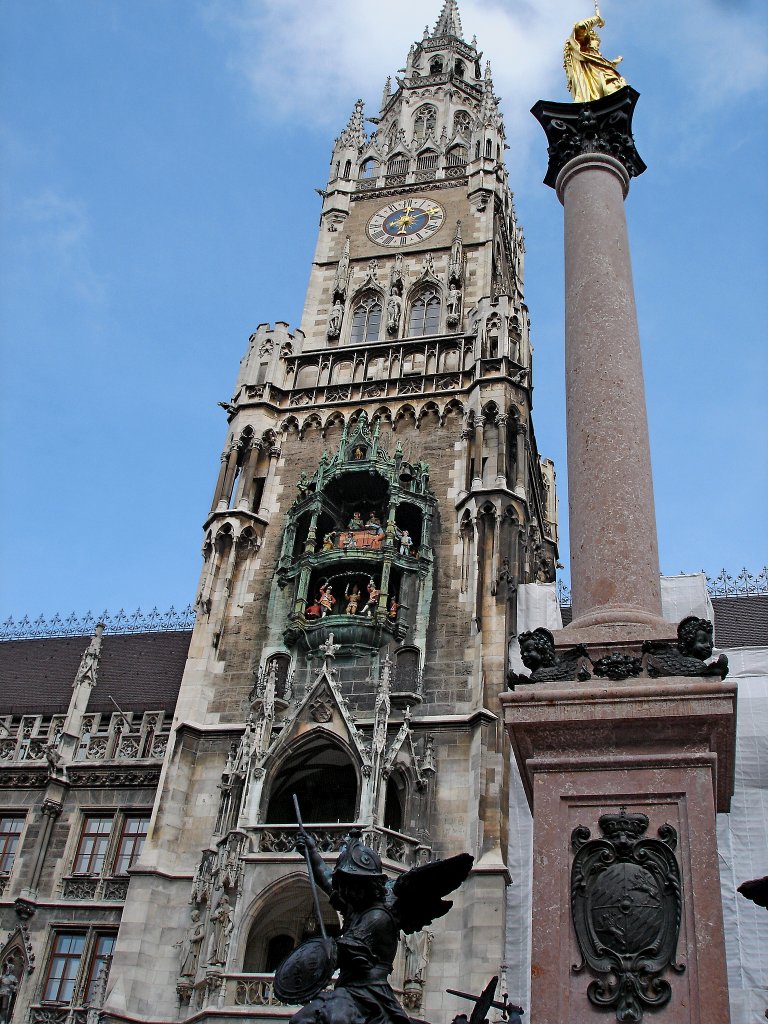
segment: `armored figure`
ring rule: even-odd
[[[316,994],[291,1020],[293,1024],[410,1024],[410,1018],[398,1001],[388,981],[397,950],[399,933],[412,934],[448,912],[453,903],[442,898],[457,888],[469,874],[474,858],[465,854],[412,869],[392,882],[386,879],[378,853],[362,843],[359,829],[351,830],[332,873],[326,866],[312,837],[301,828],[296,847],[307,854],[315,882],[330,898],[331,905],[344,916],[342,932],[336,943],[339,976],[333,991]],[[276,982],[287,981],[306,973],[300,947],[278,970]]]

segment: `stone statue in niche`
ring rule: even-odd
[[[399,329],[402,310],[402,300],[399,294],[393,290],[390,295],[387,302],[387,332],[392,335],[396,335]]]
[[[207,960],[209,965],[223,966],[226,962],[227,954],[234,925],[233,924],[234,909],[231,905],[226,893],[223,893],[214,912],[210,915],[210,921],[214,926],[209,943]]]
[[[712,657],[714,645],[713,626],[710,621],[694,616],[687,616],[677,625],[677,646],[662,642],[646,641],[642,649],[647,655],[646,667],[648,675],[652,677],[673,676],[718,676],[724,679],[728,673],[728,659],[724,654],[720,654],[716,661],[708,664],[708,659]]]
[[[192,923],[183,940],[175,945],[181,948],[179,977],[184,978],[194,978],[198,965],[202,943],[205,933],[205,929],[198,909],[193,908],[190,915]]]
[[[19,975],[21,971],[21,965],[16,963],[12,955],[8,957],[0,972],[0,1024],[6,1024],[10,1022],[19,982]]]
[[[459,323],[461,307],[461,293],[455,284],[451,284],[446,301],[447,317],[447,323],[449,327],[454,327]]]
[[[338,337],[340,333],[343,316],[343,306],[340,300],[336,299],[331,309],[328,322],[327,335],[330,340]]]
[[[524,665],[532,671],[528,677],[510,670],[507,677],[508,687],[513,690],[516,685],[543,682],[576,679],[584,681],[592,677],[588,667],[589,661],[586,649],[582,645],[578,645],[558,655],[555,649],[554,638],[551,632],[542,626],[534,630],[521,633],[518,637],[521,659]]]
[[[362,843],[360,829],[351,829],[332,873],[325,864],[313,837],[301,829],[297,838],[296,849],[305,854],[316,885],[328,895],[332,906],[343,915],[343,930],[328,954],[318,956],[319,945],[333,941],[313,939],[299,947],[277,970],[274,989],[282,1002],[307,1004],[290,1019],[293,1024],[411,1024],[411,1020],[393,992],[388,980],[397,950],[400,931],[408,935],[419,931],[438,917],[445,915],[453,904],[443,897],[458,888],[468,875],[474,859],[467,853],[414,868],[394,880],[387,880],[378,853]],[[337,959],[340,974],[332,991],[323,991],[335,965]]]

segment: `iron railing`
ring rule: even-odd
[[[92,635],[98,622],[105,624],[105,632],[113,634],[126,634],[191,630],[194,624],[195,612],[191,604],[178,611],[173,606],[163,613],[155,607],[148,614],[139,609],[129,614],[122,609],[113,616],[106,610],[99,616],[89,611],[80,617],[74,612],[63,618],[57,613],[48,618],[42,615],[33,620],[26,615],[18,621],[10,617],[0,624],[0,641],[34,638],[47,638]]]
[[[745,566],[736,576],[732,576],[723,568],[717,576],[713,578],[705,574],[707,590],[711,598],[738,598],[759,595],[768,595],[768,566],[764,566],[760,571],[755,574],[750,573]],[[569,607],[571,603],[571,593],[570,586],[562,579],[557,582],[557,592],[559,604],[564,607]]]

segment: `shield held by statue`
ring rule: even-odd
[[[337,954],[335,939],[328,937],[317,937],[303,942],[281,963],[275,973],[274,992],[280,1001],[289,1005],[294,1005],[306,1003],[328,986],[336,968]]]

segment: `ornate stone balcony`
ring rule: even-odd
[[[379,853],[383,862],[397,868],[409,868],[428,862],[431,856],[431,848],[414,837],[376,825],[372,826],[354,822],[329,824],[321,823],[307,825],[307,830],[315,837],[321,852],[325,854],[332,854],[338,851],[351,828],[362,828],[364,842]],[[270,856],[297,853],[295,844],[298,830],[295,826],[265,824],[250,827],[247,831],[251,840],[251,853]]]

